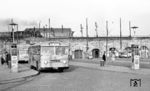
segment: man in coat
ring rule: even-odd
[[[104,66],[106,61],[106,55],[105,50],[102,57],[103,63],[102,61],[102,66]]]

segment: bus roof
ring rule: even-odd
[[[37,45],[40,46],[68,46],[68,44],[63,44],[59,42],[39,42],[41,43],[37,43],[32,46],[36,45],[35,46]]]

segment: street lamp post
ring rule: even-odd
[[[130,27],[133,29],[134,35],[133,40],[135,45],[136,36],[135,38],[135,35],[136,31],[135,30],[139,27],[135,26],[132,26],[134,27]]]
[[[14,43],[14,29],[16,25],[18,28],[18,24],[14,23],[12,19],[10,24],[9,24],[12,28],[12,38],[13,38],[12,42]]]
[[[135,30],[139,27],[136,26],[132,26],[134,27],[130,27],[133,29],[134,33],[134,38],[135,36]]]
[[[134,27],[130,27],[134,30],[134,34],[133,43],[131,47],[132,47],[132,68],[135,69],[139,69],[140,65],[140,58],[139,53],[138,44],[134,41],[136,40],[135,33],[135,29],[139,28],[136,26],[132,26]]]
[[[86,43],[87,41],[86,46],[86,51],[87,53],[89,48],[88,41],[88,36],[89,38],[88,31],[88,18],[86,18]]]
[[[9,65],[11,69],[12,72],[18,72],[18,53],[17,44],[13,42],[16,41],[14,39],[14,29],[16,25],[17,27],[17,32],[18,30],[18,24],[14,23],[12,19],[10,24],[9,24],[12,28],[12,40],[13,44],[12,42],[11,48],[11,52],[10,50],[11,54],[10,52],[11,60],[10,62],[9,60]],[[18,34],[17,37],[18,39]],[[18,41],[17,42],[18,44]]]

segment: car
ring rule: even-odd
[[[119,58],[130,58],[131,56],[131,54],[130,53],[120,52],[119,54]]]

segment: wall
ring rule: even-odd
[[[36,38],[32,37],[34,38],[27,38],[24,40],[30,40],[32,44],[33,43],[46,42],[57,41],[62,43],[63,44],[70,46],[70,53],[74,59],[75,51],[76,50],[82,50],[82,56],[83,60],[85,58],[93,58],[92,55],[92,50],[95,49],[99,49],[99,56],[101,57],[103,52],[106,51],[106,40],[107,38],[105,37],[99,37],[97,38],[93,37],[86,39],[88,38],[83,37],[79,37],[65,38]],[[137,44],[140,46],[138,47],[143,46],[147,46],[147,48],[150,49],[150,37],[143,37],[133,38],[123,37],[122,40],[122,50],[126,48],[126,47],[130,47],[133,44]],[[109,52],[109,48],[114,47],[119,51],[120,49],[120,38],[118,37],[108,37],[108,47],[107,49]],[[148,49],[148,55],[149,57],[150,52]],[[88,45],[88,51],[87,48],[87,43]]]
[[[74,55],[75,50],[82,50],[83,53],[82,54],[83,58],[82,56],[83,59],[88,57],[91,58],[92,58],[92,50],[95,49],[99,49],[99,56],[102,56],[102,54],[105,50],[106,52],[106,38],[101,38],[103,37],[97,38],[93,38],[95,37],[90,38],[89,37],[87,41],[87,38],[80,38],[76,37],[78,38],[72,37],[74,38],[57,38],[45,39],[45,41],[49,41],[47,42],[54,41],[58,41],[64,44],[69,45],[70,45],[70,53],[73,57],[74,58],[75,53]],[[150,40],[149,40],[150,38],[138,38],[134,39],[126,38],[122,38],[122,50],[126,48],[127,47],[129,47],[133,44],[138,44],[140,48],[140,46],[147,46],[148,49],[150,49]],[[115,37],[117,38],[108,38],[108,46],[107,51],[109,51],[109,48],[114,47],[119,51],[120,49],[120,41],[119,37]],[[35,39],[34,42],[37,42],[35,41],[39,42],[39,39]],[[88,51],[87,48],[87,42],[88,44]],[[44,40],[42,39],[41,39],[42,43]]]

